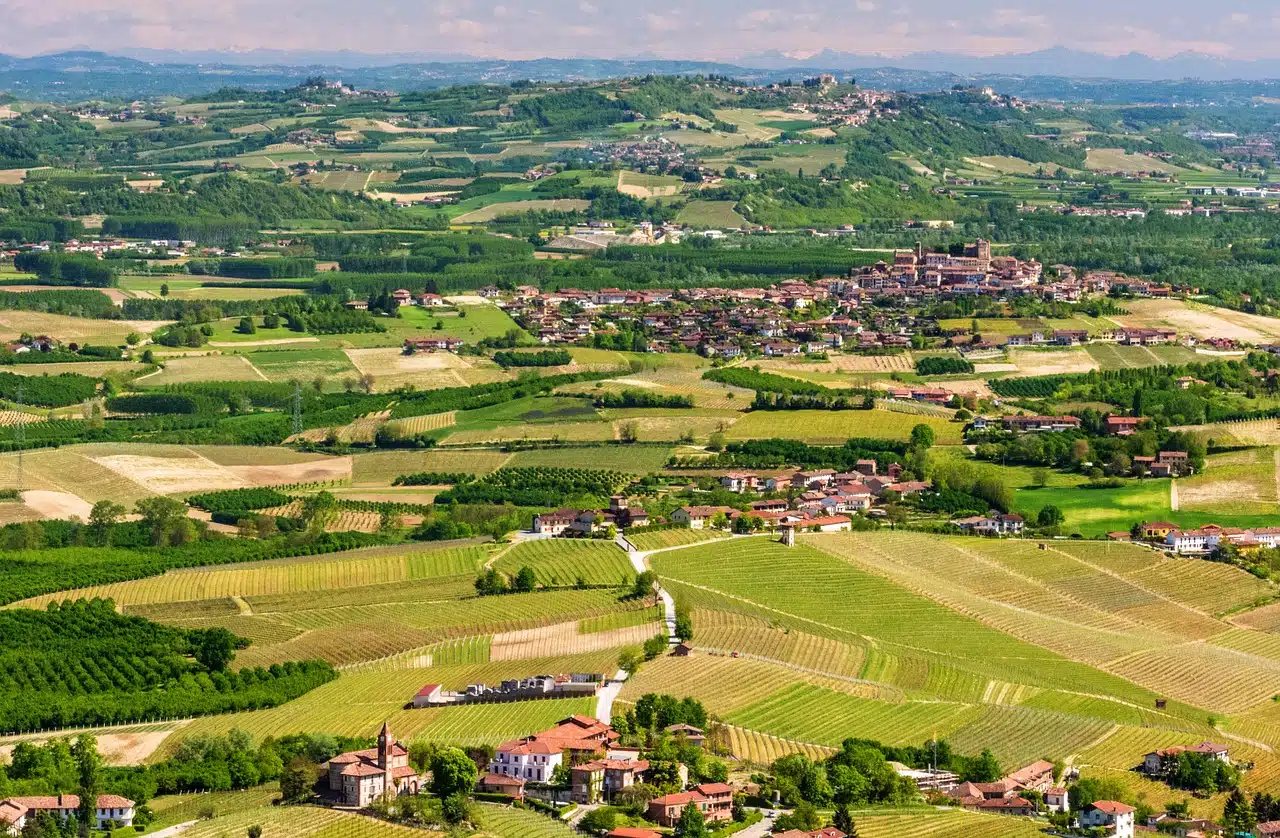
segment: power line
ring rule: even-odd
[[[24,478],[25,419],[25,415],[20,417],[15,429],[15,440],[18,446],[17,469],[17,489],[20,494],[23,490]],[[20,414],[24,405],[22,381],[18,384],[17,403]]]

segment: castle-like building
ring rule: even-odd
[[[329,791],[336,795],[341,805],[361,808],[385,796],[394,797],[404,794],[417,794],[421,787],[423,779],[409,763],[407,749],[392,738],[388,724],[384,722],[375,748],[344,753],[330,759],[326,765]]]

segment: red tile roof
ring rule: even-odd
[[[1129,813],[1133,813],[1135,809],[1125,804],[1115,801],[1103,800],[1101,801],[1096,801],[1085,808],[1092,808],[1108,814],[1117,815]]]

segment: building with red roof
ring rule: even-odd
[[[417,794],[424,782],[417,771],[409,765],[407,749],[393,738],[388,725],[384,722],[375,748],[343,753],[332,758],[325,765],[329,789],[344,806],[361,807],[388,796],[393,797],[405,794]]]

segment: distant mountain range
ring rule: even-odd
[[[1166,58],[1156,58],[1139,53],[1111,56],[1059,47],[1035,51],[987,56],[972,56],[941,52],[923,52],[894,57],[826,50],[801,60],[778,51],[749,55],[730,63],[662,60],[647,56],[612,60],[579,58],[548,59],[573,64],[582,62],[633,64],[692,64],[768,70],[822,69],[835,70],[886,68],[964,75],[1030,75],[1123,80],[1176,80],[1192,78],[1210,81],[1280,79],[1280,59],[1245,61],[1194,53],[1182,53]],[[460,54],[399,52],[380,54],[346,50],[332,51],[255,50],[239,52],[138,49],[122,49],[116,54],[154,63],[177,64],[212,64],[236,66],[299,66],[322,65],[355,69],[411,64],[474,63],[521,65],[543,64],[546,60],[505,61]]]
[[[1074,101],[1202,104],[1280,95],[1280,60],[1244,62],[1190,54],[1158,59],[1139,54],[1111,57],[1057,48],[1022,54],[976,57],[939,53],[919,53],[895,58],[827,51],[800,60],[778,52],[748,56],[735,63],[641,57],[612,59],[564,58],[506,61],[459,55],[407,53],[374,54],[346,51],[309,51],[191,52],[130,49],[116,55],[84,50],[31,57],[0,56],[0,89],[22,98],[53,101],[200,94],[224,87],[280,90],[315,74],[342,80],[357,87],[403,91],[467,83],[507,83],[521,79],[585,81],[650,74],[718,74],[757,84],[829,72],[873,88],[921,92],[963,85],[989,85],[1008,95]]]

